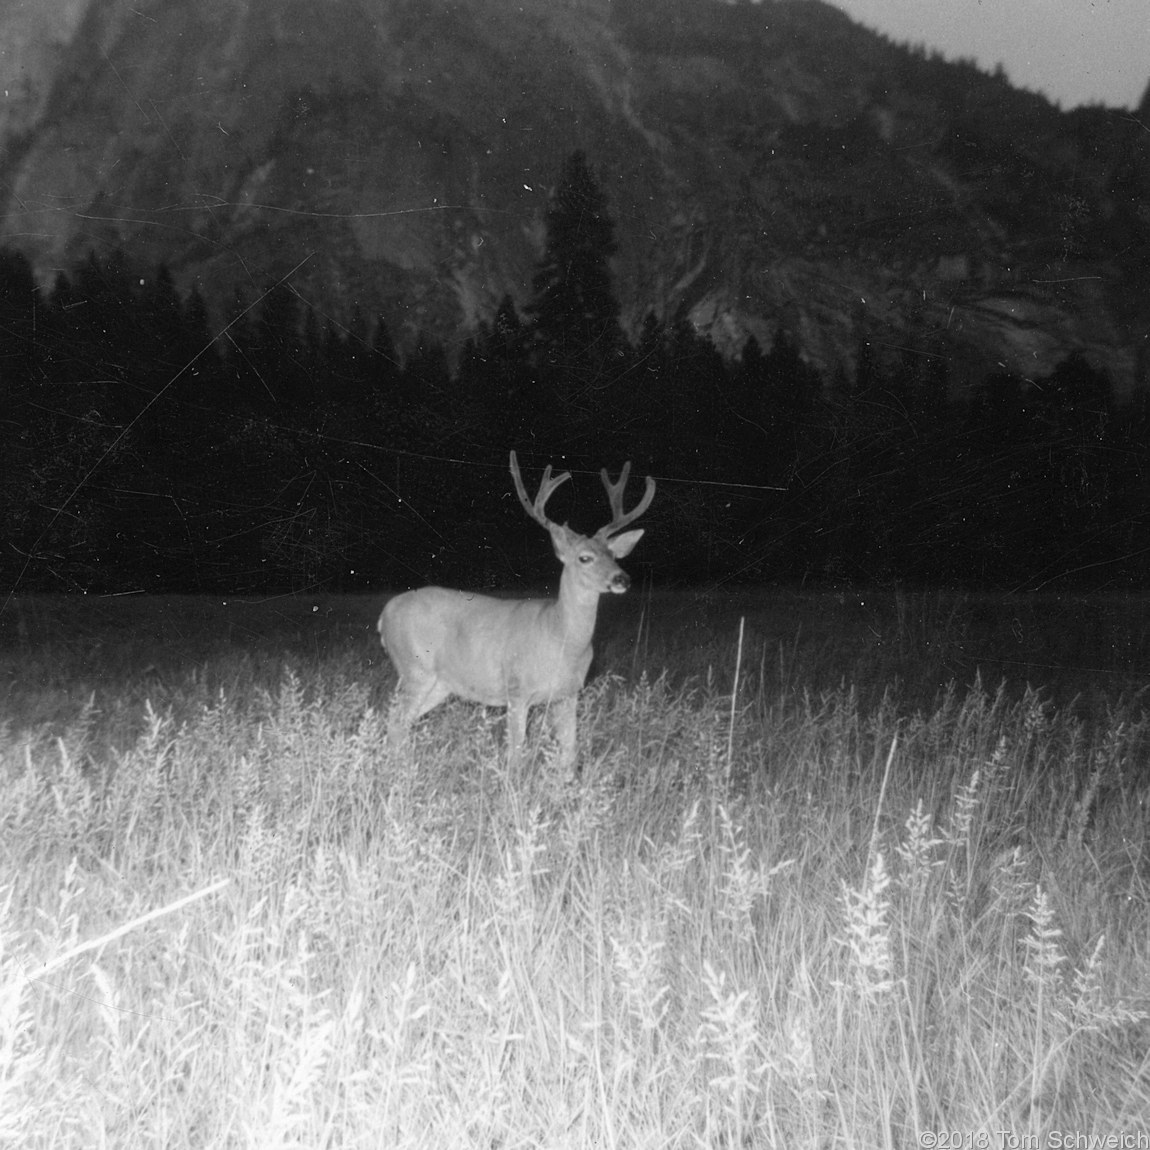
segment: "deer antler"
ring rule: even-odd
[[[564,472],[553,478],[551,464],[547,465],[533,505],[529,500],[520,474],[515,451],[513,449],[510,453],[510,468],[520,502],[528,514],[545,528],[550,529],[553,525],[544,513],[544,508],[548,500],[555,490],[571,477],[569,472]]]
[[[607,491],[613,520],[597,532],[595,537],[604,541],[641,516],[650,505],[655,495],[656,485],[652,477],[647,476],[645,494],[638,505],[629,512],[624,512],[622,506],[623,493],[629,477],[631,464],[628,460],[624,465],[619,480],[613,484],[605,467],[601,471],[601,479]]]

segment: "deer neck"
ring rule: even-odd
[[[566,648],[582,650],[591,645],[596,622],[600,593],[578,585],[571,568],[565,568],[560,583],[558,598],[551,603],[551,613],[554,630]]]

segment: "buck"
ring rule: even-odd
[[[413,722],[452,696],[507,710],[508,765],[519,763],[530,707],[544,704],[558,743],[560,768],[570,773],[575,759],[577,697],[592,661],[592,641],[601,594],[626,592],[631,580],[616,562],[628,556],[644,533],[643,529],[622,531],[645,512],[654,498],[656,483],[648,476],[644,497],[630,512],[624,512],[622,502],[631,466],[627,461],[617,482],[612,483],[605,468],[601,472],[612,514],[611,522],[589,537],[548,519],[544,508],[555,490],[570,478],[569,471],[554,476],[548,464],[533,504],[528,498],[514,451],[510,452],[510,470],[520,502],[530,517],[547,529],[563,569],[557,599],[502,599],[432,586],[400,594],[386,603],[377,624],[382,644],[395,667],[399,680],[389,719],[388,742],[393,749],[404,745]]]

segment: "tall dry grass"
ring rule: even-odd
[[[690,659],[676,650],[667,673],[641,673],[619,633],[613,665],[636,674],[600,676],[580,700],[581,774],[574,785],[554,774],[546,741],[521,777],[503,770],[499,716],[460,703],[428,716],[403,757],[384,751],[387,683],[354,630],[312,652],[302,646],[198,641],[184,658],[144,645],[132,656],[23,638],[5,652],[24,659],[0,735],[0,1142],[20,1147],[69,1146],[906,1146],[937,1131],[973,1138],[1130,1135],[1150,1112],[1150,973],[1146,787],[1147,719],[1137,696],[1117,694],[1085,715],[1037,690],[967,683],[933,693],[861,681],[846,657],[835,681],[820,673],[826,645],[770,639],[762,625]],[[938,634],[916,619],[899,640],[897,614],[888,633],[909,660]],[[645,665],[661,662],[657,638],[647,639]],[[195,891],[204,896],[137,923]]]

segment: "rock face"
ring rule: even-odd
[[[43,0],[0,9],[3,241],[24,249],[45,281],[92,249],[120,245],[144,268],[165,260],[183,289],[194,284],[220,307],[239,289],[250,299],[283,274],[323,314],[382,313],[401,342],[427,330],[453,346],[508,293],[523,303],[540,246],[548,193],[566,155],[581,147],[597,172],[617,225],[616,287],[626,328],[683,309],[727,351],[785,325],[823,372],[852,371],[860,343],[946,356],[957,385],[1002,365],[1029,377],[1043,374],[1071,350],[1081,349],[1125,391],[1150,380],[1150,136],[1144,115],[1095,108],[1066,113],[977,70],[895,46],[817,0],[732,5],[702,0],[166,0]]]

